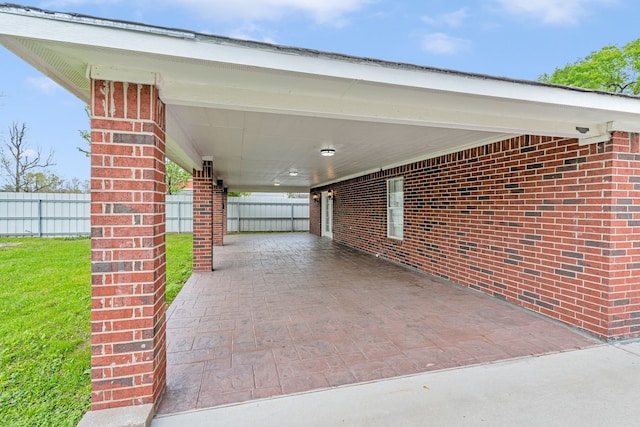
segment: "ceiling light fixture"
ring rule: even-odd
[[[298,175],[298,171],[294,170],[291,170],[289,173],[290,176],[296,176]]]
[[[327,156],[332,156],[334,155],[336,150],[331,148],[324,148],[320,150],[321,155],[324,156],[329,157]]]
[[[280,181],[275,181],[274,184],[274,186],[279,186],[281,185]]]

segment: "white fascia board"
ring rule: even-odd
[[[26,12],[21,6],[12,10],[4,7],[0,9],[0,34],[77,44],[84,44],[107,47],[125,39],[132,39],[123,34],[129,33],[134,34],[152,34],[183,39],[195,39],[194,32],[167,29],[143,24],[129,23],[104,19],[77,16],[60,13],[47,14],[30,11]],[[112,34],[113,40],[105,40],[101,43],[79,43],[78,40],[83,40],[83,36],[95,35],[99,30],[103,36],[108,29],[116,32]],[[122,37],[116,34],[123,33]]]
[[[437,90],[496,98],[510,99],[583,108],[592,108],[597,105],[596,109],[640,114],[640,99],[554,87],[528,82],[524,82],[414,67],[363,59],[319,53],[315,56],[291,49],[277,50],[268,46],[244,45],[240,42],[226,41],[218,38],[194,35],[194,33],[162,29],[154,27],[87,18],[30,16],[2,11],[0,15],[0,33],[4,34],[114,49],[207,61],[221,62],[286,71],[354,80],[362,80],[386,84]]]
[[[640,133],[640,120],[637,122],[633,122],[615,121],[611,122],[610,127],[610,131],[615,131],[635,133]]]
[[[591,130],[586,134],[581,134],[576,129],[576,124],[563,120],[553,121],[526,117],[500,116],[468,111],[454,111],[407,105],[388,103],[384,104],[345,98],[341,99],[339,103],[333,98],[325,98],[293,93],[259,92],[247,89],[233,88],[192,86],[174,83],[165,85],[161,84],[160,89],[164,100],[174,105],[197,106],[208,108],[217,108],[265,113],[286,114],[334,119],[346,119],[373,122],[483,131],[507,134],[530,134],[576,138],[595,136],[594,131],[599,128],[592,124],[583,125]]]
[[[568,89],[529,82],[520,82],[428,69],[409,69],[387,66],[383,63],[363,60],[317,56],[313,57],[284,51],[276,51],[265,48],[222,44],[213,39],[183,40],[172,39],[162,43],[152,42],[151,49],[162,44],[162,49],[153,53],[214,62],[228,63],[253,67],[334,78],[432,90],[493,98],[498,98],[593,109],[617,111],[635,114],[640,114],[640,99],[592,92],[588,91]]]
[[[158,80],[157,73],[147,71],[131,69],[125,69],[116,67],[99,65],[89,65],[87,71],[87,77],[96,80],[119,81],[137,84],[156,85]]]
[[[597,129],[597,134],[589,137],[584,137],[579,139],[580,145],[584,145],[609,141],[612,137],[611,133],[615,131],[633,133],[640,133],[640,122],[634,122],[614,121],[598,126]]]

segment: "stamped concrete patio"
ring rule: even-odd
[[[167,389],[157,412],[167,414],[262,398],[537,354],[542,354],[592,346],[600,342],[564,326],[515,306],[471,290],[447,283],[309,234],[234,235],[225,237],[225,247],[214,248],[214,272],[194,274],[168,311],[167,336]]]

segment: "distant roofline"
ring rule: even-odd
[[[10,3],[0,3],[0,12],[60,21],[135,31],[180,38],[211,41],[219,44],[258,49],[301,56],[339,61],[409,71],[422,71],[455,76],[533,86],[557,88],[569,91],[598,94],[624,98],[639,99],[637,96],[555,84],[530,80],[520,79],[427,66],[344,54],[275,44],[257,41],[240,39],[203,33],[177,28],[166,27],[138,22],[97,17],[83,14],[53,11],[34,7]]]

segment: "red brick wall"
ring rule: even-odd
[[[204,272],[213,270],[212,259],[212,253],[213,237],[212,233],[213,221],[213,187],[211,175],[212,173],[212,164],[206,161],[202,171],[194,170],[192,175],[193,179],[193,272]]]
[[[164,107],[154,86],[92,80],[91,117],[91,215],[92,305],[91,318],[92,340],[92,410],[155,403],[164,389],[166,360],[165,325],[165,256]]]
[[[586,330],[601,337],[616,338],[640,335],[640,146],[637,135],[618,133],[611,142],[581,146],[574,140],[524,136],[360,177],[330,186],[337,191],[334,203],[334,240],[407,265],[509,301]],[[405,229],[403,242],[386,238],[386,179],[404,176],[405,196]],[[311,231],[319,235],[319,209],[311,211]]]

